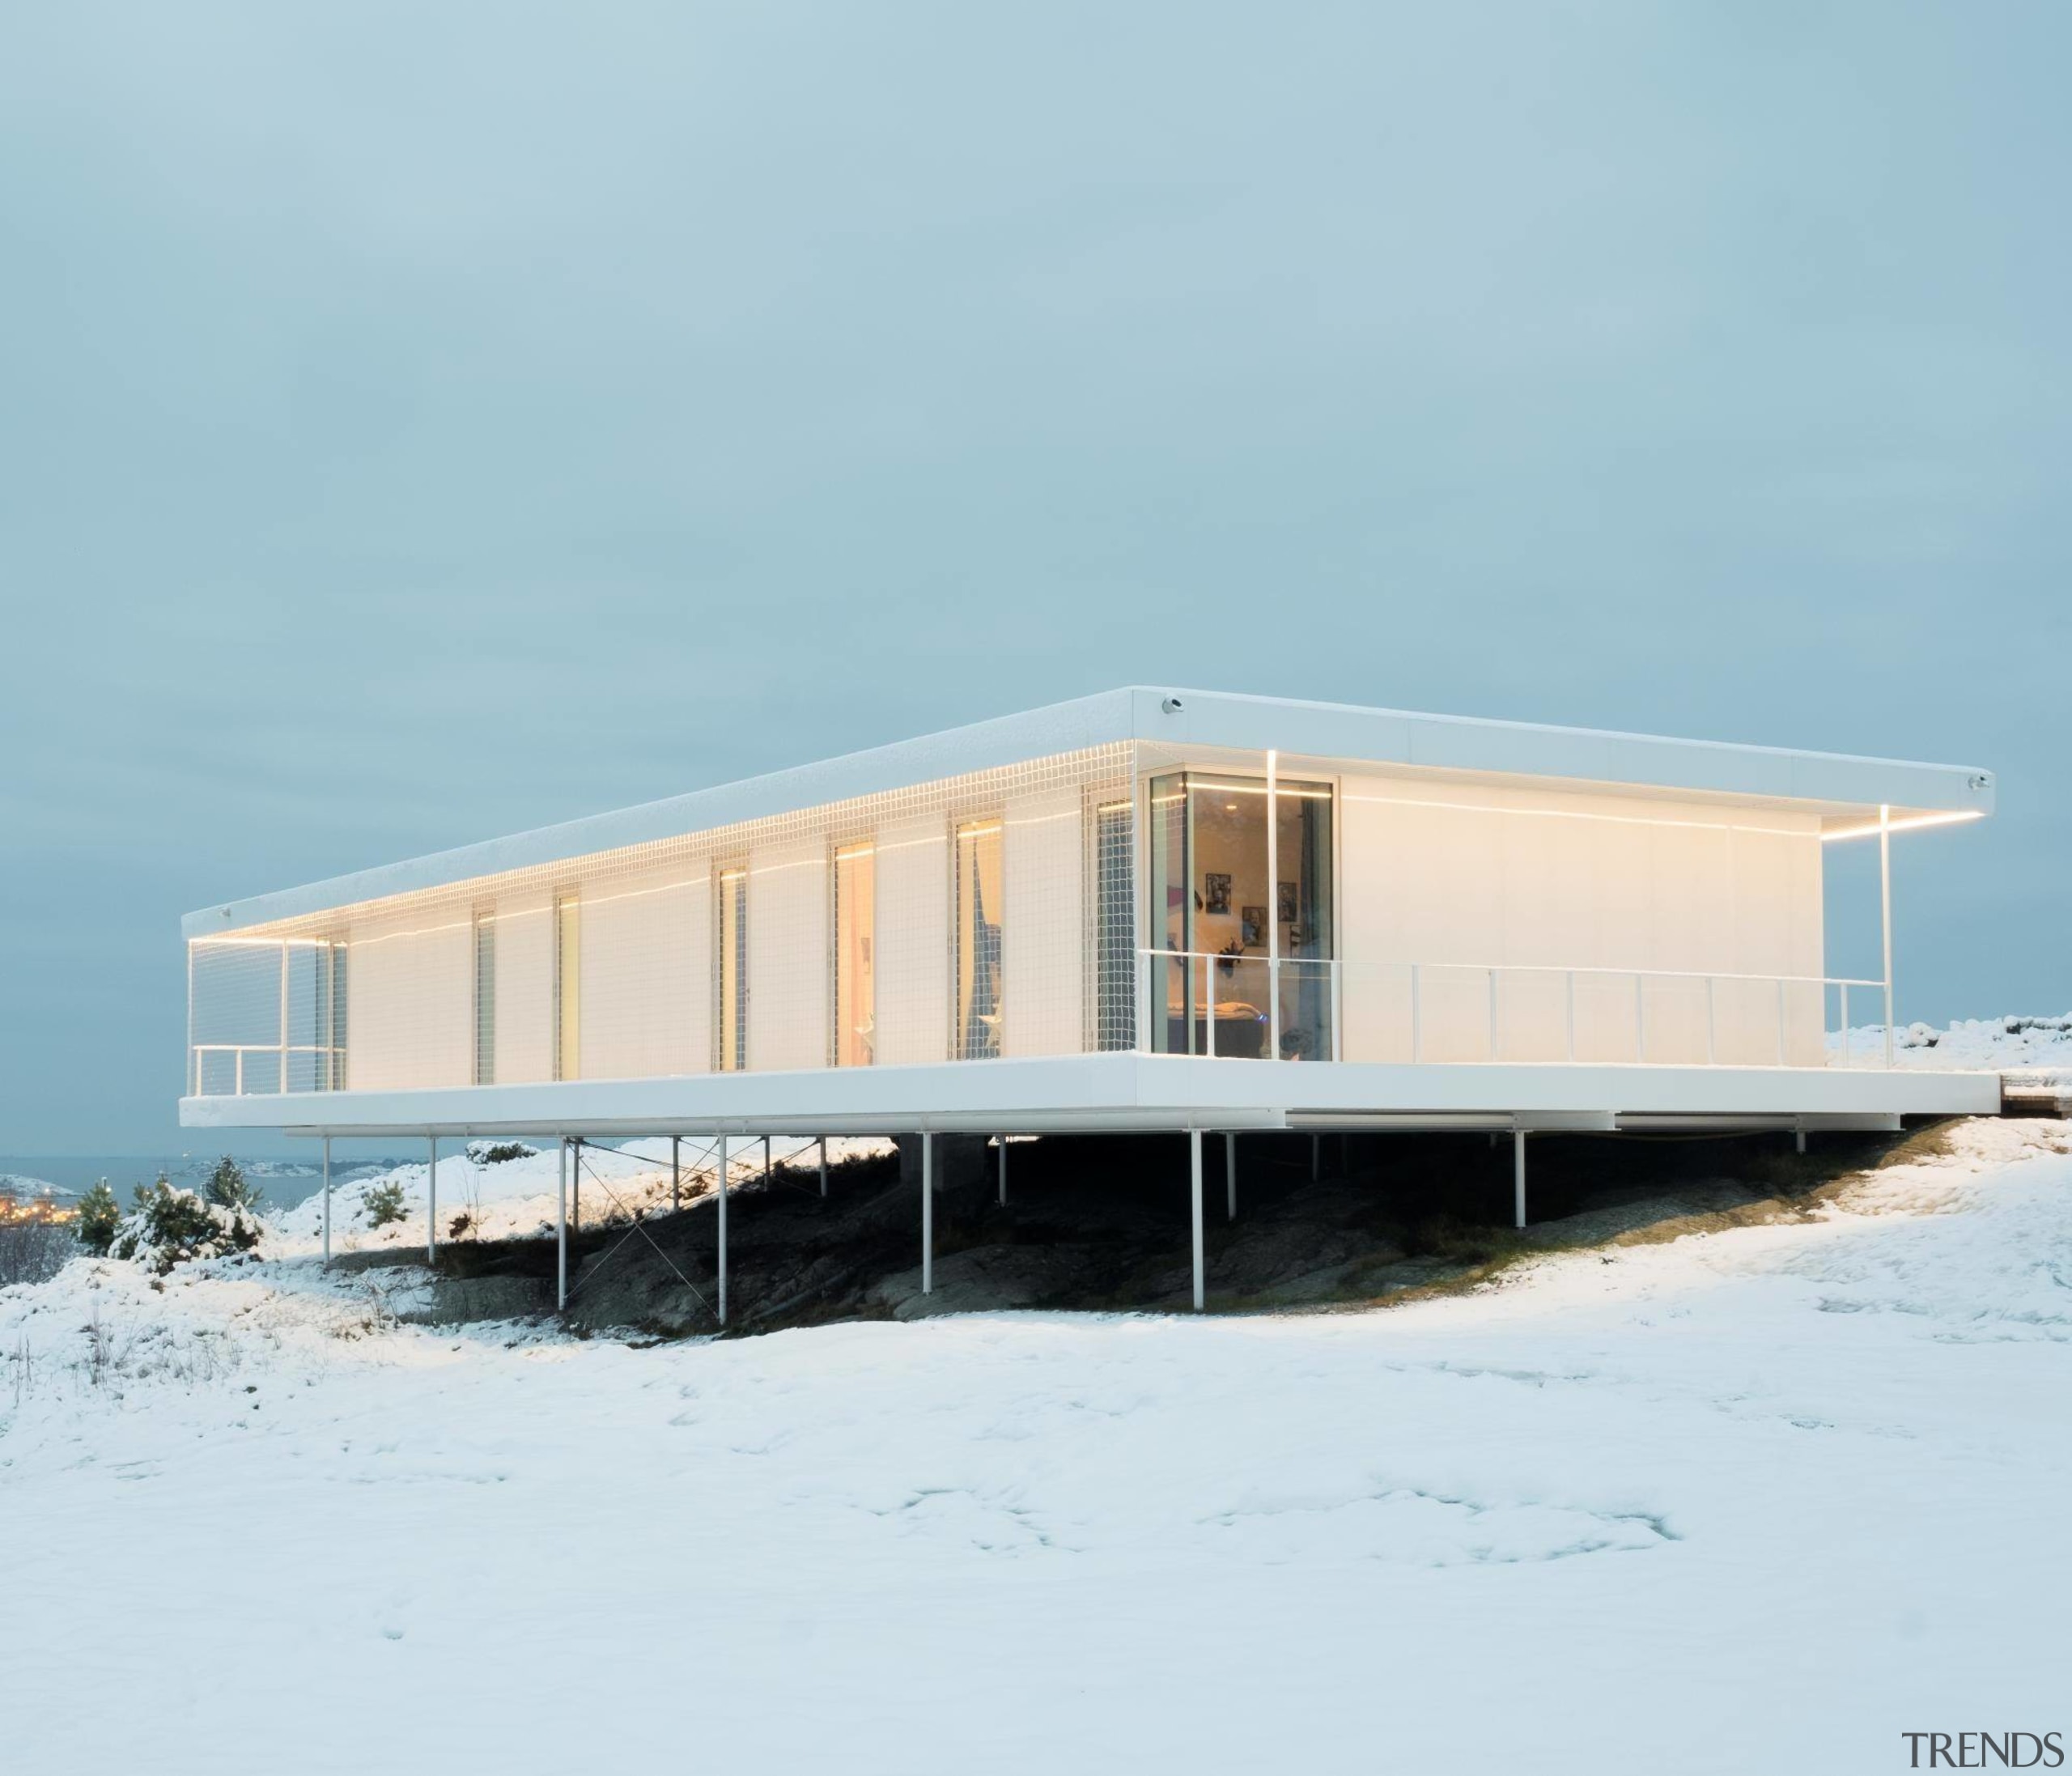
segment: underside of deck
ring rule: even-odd
[[[393,1091],[317,1093],[184,1098],[180,1107],[183,1127],[263,1128],[335,1136],[541,1134],[589,1137],[701,1132],[866,1135],[945,1132],[1026,1133],[1114,1131],[1490,1128],[1534,1130],[1769,1126],[1891,1128],[1903,1116],[1997,1113],[2002,1105],[1999,1076],[1982,1072],[1607,1064],[1281,1063],[1154,1056],[1133,1052],[973,1063]]]

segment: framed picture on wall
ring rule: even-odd
[[[1229,873],[1212,872],[1204,873],[1204,880],[1206,903],[1204,910],[1208,914],[1227,916],[1231,911],[1232,877]]]
[[[1277,885],[1277,908],[1279,922],[1284,924],[1294,923],[1297,918],[1297,884],[1291,881],[1281,881]]]
[[[1266,942],[1267,911],[1263,905],[1246,905],[1241,909],[1242,942],[1247,948],[1263,947]]]

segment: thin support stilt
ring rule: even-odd
[[[1007,1138],[1004,1133],[996,1137],[998,1150],[997,1162],[998,1171],[998,1205],[1004,1209],[1008,1202],[1008,1187],[1007,1168],[1008,1149]]]
[[[1191,1175],[1191,1227],[1192,1268],[1192,1304],[1194,1311],[1203,1312],[1205,1303],[1205,1272],[1203,1179],[1202,1134],[1199,1128],[1189,1131]]]
[[[1225,1146],[1227,1196],[1227,1219],[1233,1223],[1237,1213],[1237,1180],[1235,1137],[1234,1132],[1226,1132]]]
[[[322,1262],[327,1268],[331,1258],[331,1137],[327,1135],[322,1139]]]
[[[681,1136],[672,1136],[672,1209],[673,1213],[680,1209],[681,1158],[680,1153]]]
[[[1320,1157],[1321,1134],[1313,1134],[1310,1161],[1310,1179],[1313,1183],[1317,1182],[1320,1175]]]
[[[567,1216],[568,1143],[565,1136],[558,1142],[558,1180],[556,1222],[557,1256],[557,1311],[564,1310],[567,1296]]]
[[[763,1159],[762,1179],[766,1187],[771,1183],[772,1175],[771,1137],[766,1135],[763,1138]]]
[[[932,1197],[933,1194],[932,1133],[924,1131],[922,1134],[922,1293],[925,1295],[932,1293]]]
[[[580,1190],[582,1158],[584,1142],[582,1137],[575,1137],[571,1143],[571,1222],[574,1233],[579,1237],[580,1233]]]
[[[718,1184],[717,1213],[717,1315],[720,1324],[724,1328],[728,1319],[728,1158],[727,1137],[723,1133],[717,1137],[717,1166]]]
[[[824,1199],[827,1196],[828,1178],[826,1145],[826,1137],[823,1136],[818,1138],[817,1154],[819,1194]]]
[[[1794,1130],[1796,1153],[1803,1156],[1807,1151],[1807,1138],[1806,1130],[1802,1127]]]
[[[428,1265],[435,1264],[436,1256],[436,1172],[438,1157],[438,1141],[435,1135],[428,1134],[427,1231],[427,1260]]]
[[[1521,1230],[1526,1226],[1526,1133],[1522,1128],[1514,1132],[1514,1225]]]

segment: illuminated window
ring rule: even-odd
[[[554,1029],[553,1077],[558,1081],[580,1077],[580,900],[575,891],[558,894],[554,899]]]
[[[868,1066],[875,1060],[875,846],[861,843],[837,849],[834,857],[834,1062],[839,1066]]]
[[[1003,821],[996,818],[960,825],[956,830],[956,1055],[960,1059],[996,1058],[1001,1053],[1002,987]]]
[[[745,868],[735,867],[720,870],[718,897],[719,1071],[740,1071],[746,1068],[747,973],[746,903],[748,873]]]
[[[492,910],[478,909],[473,916],[474,1084],[493,1085],[495,1078],[495,916]]]
[[[1157,1052],[1263,1058],[1276,1053],[1287,1060],[1328,1059],[1333,1050],[1332,786],[1324,782],[1279,779],[1271,842],[1264,780],[1191,771],[1156,778],[1150,795],[1151,946],[1171,955],[1154,958],[1152,1041]]]

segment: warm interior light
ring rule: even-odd
[[[1984,810],[1957,810],[1925,814],[1885,822],[1875,819],[1820,834],[1823,843],[1850,838],[1874,835],[1882,831],[1893,833],[1953,823],[1964,822],[1984,818]]]

